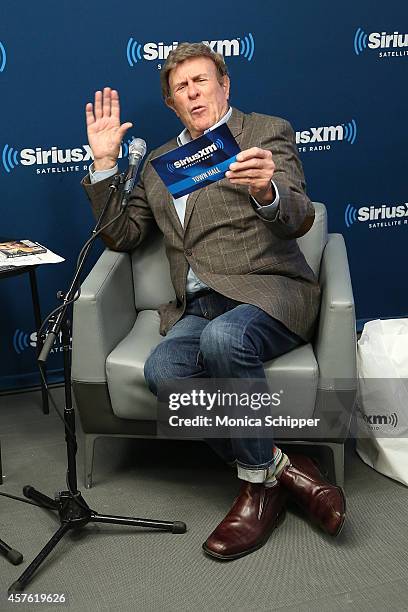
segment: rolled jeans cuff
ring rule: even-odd
[[[248,468],[247,466],[243,466],[237,463],[237,474],[239,479],[254,483],[264,483],[273,486],[276,482],[276,478],[279,477],[284,468],[289,464],[289,460],[286,454],[280,452],[278,463],[276,466],[276,457],[265,467],[260,467]]]
[[[264,468],[259,468],[249,469],[238,464],[237,465],[237,475],[239,479],[247,481],[253,483],[264,483],[267,477],[268,471],[268,467]]]

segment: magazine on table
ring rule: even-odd
[[[64,261],[64,259],[37,242],[26,239],[22,240],[10,240],[0,241],[0,272],[11,270],[17,267],[53,263],[58,263]]]

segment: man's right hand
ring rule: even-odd
[[[94,106],[91,102],[86,104],[86,119],[88,139],[94,158],[94,168],[96,171],[101,170],[107,170],[112,168],[116,165],[119,154],[122,141],[128,129],[132,127],[133,123],[127,122],[120,125],[120,108],[118,92],[106,86],[103,91],[99,91],[95,92],[95,97]]]

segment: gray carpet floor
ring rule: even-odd
[[[221,462],[203,442],[101,438],[96,445],[93,489],[83,488],[81,443],[78,455],[79,486],[87,503],[100,513],[186,521],[188,532],[180,535],[91,523],[83,530],[66,535],[35,575],[26,593],[65,593],[66,604],[46,605],[48,610],[67,609],[78,611],[110,610],[157,611],[282,611],[286,612],[408,610],[408,489],[370,469],[355,454],[352,443],[347,445],[345,489],[348,503],[347,522],[340,536],[334,540],[314,528],[299,514],[291,511],[263,548],[252,554],[232,562],[219,562],[206,557],[200,546],[229,509],[239,484],[230,468]],[[0,437],[2,449],[4,482],[0,491],[20,496],[24,485],[29,484],[53,498],[55,491],[65,488],[66,453],[63,426],[54,411],[48,416],[42,415],[40,393],[31,393],[0,396]],[[0,556],[0,610],[38,610],[41,604],[12,604],[7,601],[6,588],[14,582],[60,525],[53,512],[0,496],[0,538],[24,554],[24,562],[16,568]],[[58,405],[63,408],[62,389],[54,389]]]

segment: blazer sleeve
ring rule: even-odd
[[[294,132],[289,122],[283,119],[273,118],[268,118],[267,125],[263,121],[262,135],[260,139],[260,147],[271,151],[276,166],[273,178],[279,193],[279,204],[278,211],[274,219],[270,220],[258,209],[251,203],[255,211],[268,225],[271,231],[281,239],[292,239],[297,238],[305,234],[313,224],[314,218],[314,208],[305,191],[305,180],[302,165],[296,148]]]
[[[118,251],[131,251],[137,247],[151,231],[155,223],[152,211],[148,202],[144,185],[144,175],[151,156],[149,156],[142,169],[138,183],[134,188],[130,197],[126,208],[120,217],[107,228],[101,235],[102,239],[110,249]],[[109,187],[112,182],[112,176],[91,185],[89,174],[81,181],[90,201],[95,218],[98,219],[103,209],[109,193]],[[106,224],[116,216],[121,211],[121,190],[119,189],[112,198],[111,204],[105,214],[102,225]]]

